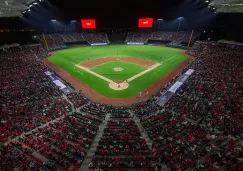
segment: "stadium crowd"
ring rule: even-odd
[[[1,70],[0,74],[1,80],[0,94],[1,110],[1,141],[3,142],[7,141],[7,137],[15,136],[28,131],[35,127],[40,125],[50,120],[58,117],[70,111],[70,105],[65,101],[55,86],[48,80],[44,74],[48,69],[43,63],[39,62],[38,56],[41,56],[42,49],[38,46],[24,48],[18,47],[3,51],[0,52],[0,66]]]
[[[183,70],[194,69],[195,71],[164,107],[160,107],[156,104],[156,100],[176,81],[180,74],[176,76],[156,94],[146,102],[140,103],[131,107],[135,117],[128,108],[114,107],[92,102],[86,98],[79,92],[73,92],[65,96],[43,72],[51,70],[40,60],[48,55],[41,45],[16,47],[8,49],[0,50],[0,108],[1,112],[0,135],[1,144],[0,153],[0,170],[8,171],[15,170],[73,170],[80,167],[99,129],[99,125],[106,119],[106,114],[110,114],[112,118],[108,122],[89,167],[96,170],[125,170],[129,169],[146,170],[159,170],[155,163],[161,163],[175,170],[183,170],[214,171],[223,169],[234,171],[243,167],[243,150],[242,146],[243,134],[243,86],[242,82],[243,76],[243,52],[239,49],[234,47],[212,43],[197,42],[187,53],[197,58]],[[103,33],[99,35],[88,33],[86,34],[59,34],[45,35],[51,49],[63,47],[63,41],[86,40],[93,43],[107,41],[107,37]],[[149,34],[139,33],[129,33],[127,40],[141,42],[150,37],[167,40],[164,33],[153,33]],[[152,141],[152,149],[146,144],[148,143],[142,135],[134,117],[139,118],[141,124]],[[189,34],[177,32],[167,36],[177,42],[189,36]],[[73,86],[62,80],[67,85],[73,90]]]
[[[45,47],[46,46],[45,41],[46,40],[49,49],[54,50],[58,49],[67,48],[68,46],[63,43],[67,42],[71,42],[86,41],[90,44],[99,43],[108,43],[109,41],[107,36],[106,33],[64,33],[62,34],[56,33],[52,34],[46,34],[44,35],[45,39],[44,41],[43,35],[39,35],[38,38],[42,43]]]
[[[90,44],[101,43],[109,43],[109,40],[106,34],[107,33],[65,33],[61,34],[57,33],[53,33],[55,34],[45,34],[44,36],[48,45],[48,48],[52,50],[60,49],[64,48],[68,48],[69,47],[63,43],[70,42],[86,41]],[[128,32],[128,33],[126,37],[125,42],[146,43],[149,39],[154,40],[159,40],[167,42],[169,42],[174,45],[178,45],[182,42],[187,42],[190,38],[190,32],[185,32],[179,31],[181,32]],[[43,39],[43,35],[39,35],[38,38],[42,43],[44,46],[45,44],[45,40]],[[192,38],[192,42],[193,41],[197,38],[199,34],[195,32]]]
[[[148,41],[149,39],[152,40],[159,40],[167,42],[171,42],[171,44],[177,45],[184,41],[187,43],[190,38],[190,32],[181,32],[183,31],[177,32],[169,32],[162,31],[158,32],[129,32],[126,38],[125,42],[131,42],[144,43]],[[192,38],[192,42],[193,41],[197,38],[199,34],[196,32],[195,32]]]
[[[94,157],[89,165],[90,168],[102,169],[107,170],[125,170],[133,168],[136,168],[136,170],[144,170],[148,169],[149,170],[153,168],[152,156],[145,139],[141,136],[140,131],[136,123],[132,120],[133,116],[126,110],[117,110],[119,111],[111,114],[111,120],[108,121],[107,126],[104,130],[103,136],[101,138],[97,147],[97,150]]]
[[[6,49],[0,51],[0,76],[1,80],[0,95],[0,110],[1,114],[0,133],[0,139],[2,144],[0,150],[0,170],[40,170],[46,168],[49,170],[72,170],[80,166],[86,153],[93,141],[98,129],[99,124],[103,121],[106,110],[111,110],[106,106],[91,102],[80,93],[74,92],[65,97],[58,88],[44,73],[50,69],[40,60],[49,54],[39,45],[32,46],[22,46]],[[69,83],[69,87],[73,87]],[[78,111],[78,113],[73,112]]]
[[[195,61],[187,67],[196,70],[191,76],[171,100],[166,104],[164,108],[150,113],[151,108],[145,111],[144,108],[135,107],[136,113],[140,114],[140,120],[147,133],[153,142],[153,153],[156,159],[165,162],[167,166],[179,170],[217,170],[221,169],[234,170],[243,167],[242,129],[243,129],[242,99],[243,95],[242,88],[242,80],[243,70],[242,66],[243,60],[243,52],[227,46],[201,43],[194,43],[196,44],[187,52],[196,57]],[[148,107],[145,102],[144,106]]]

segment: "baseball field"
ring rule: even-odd
[[[46,59],[51,63],[63,70],[70,75],[96,92],[106,97],[113,98],[128,98],[133,96],[137,96],[140,92],[143,92],[150,86],[177,67],[183,62],[187,61],[189,57],[183,53],[183,50],[158,46],[140,45],[110,45],[106,46],[98,46],[74,48],[54,52],[52,56]]]

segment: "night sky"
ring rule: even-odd
[[[66,14],[66,19],[74,19],[78,20],[80,18],[93,18],[97,19],[97,27],[105,28],[106,27],[110,28],[114,27],[123,28],[136,27],[137,23],[137,19],[140,17],[145,17],[162,18],[170,16],[171,17],[176,17],[176,10],[182,1],[180,0],[159,1],[159,0],[144,1],[138,0],[129,0],[107,1],[70,1],[73,3],[68,3],[64,0],[52,0],[53,5],[55,5],[61,11]]]
[[[0,19],[0,29],[24,29],[29,28],[41,32],[52,31],[54,30],[53,23],[49,22],[53,19],[56,19],[59,23],[59,27],[71,27],[70,20],[76,20],[76,28],[80,27],[80,19],[84,18],[87,19],[96,19],[97,30],[104,28],[119,29],[133,28],[137,29],[138,18],[143,17],[152,17],[156,20],[160,18],[164,20],[161,26],[161,30],[176,30],[178,23],[177,17],[185,17],[181,25],[181,30],[191,30],[195,28],[200,28],[207,31],[214,28],[215,32],[222,34],[217,37],[225,37],[228,39],[243,41],[243,22],[243,14],[215,14],[207,8],[205,1],[191,0],[159,0],[143,1],[135,0],[101,1],[95,0],[91,1],[71,0],[50,0],[31,8],[31,12],[25,14],[23,18],[14,18]],[[155,30],[158,28],[158,23],[154,23]]]

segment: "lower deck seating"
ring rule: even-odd
[[[142,168],[152,168],[152,158],[150,150],[147,145],[145,139],[141,137],[140,131],[134,121],[129,119],[122,119],[118,120],[114,120],[108,121],[107,128],[106,127],[100,141],[94,156],[90,164],[90,168],[94,168],[98,167],[104,169],[114,169],[137,168],[137,169]]]
[[[89,114],[83,115],[76,113],[63,118],[48,124],[48,125],[37,129],[28,134],[21,136],[15,141],[10,142],[9,145],[3,146],[3,149],[0,149],[1,155],[0,160],[2,163],[0,170],[9,171],[14,170],[25,170],[30,168],[30,170],[38,170],[46,168],[48,170],[67,170],[71,168],[79,168],[83,161],[85,156],[97,133],[98,127],[102,121],[97,119],[92,118]]]

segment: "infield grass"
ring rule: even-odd
[[[128,79],[135,75],[140,73],[145,70],[147,69],[135,64],[128,63],[126,62],[118,61],[114,61],[106,64],[100,65],[92,69],[91,70],[105,77],[114,81],[123,81]],[[113,70],[113,69],[117,67],[119,67],[123,69],[123,70],[118,72]]]
[[[136,96],[140,92],[147,88],[147,87],[179,65],[182,62],[186,60],[189,56],[182,54],[183,50],[163,47],[156,46],[140,45],[109,45],[107,46],[101,46],[85,47],[69,49],[59,51],[55,52],[55,56],[49,58],[50,61],[81,81],[82,82],[101,94],[108,97],[119,98],[124,98],[132,96]],[[79,68],[75,67],[75,63],[76,64],[97,58],[104,57],[117,57],[115,56],[129,57],[140,58],[144,58],[158,62],[162,64],[150,72],[149,72],[137,78],[129,83],[129,87],[127,89],[120,91],[116,91],[110,88],[107,82]],[[110,70],[116,65],[111,63],[104,64],[108,67],[106,68],[101,67],[97,66],[94,70],[113,80],[124,80],[126,75],[137,75],[133,73],[139,72],[140,68],[134,67],[135,64],[132,66],[127,67],[129,63],[123,64],[125,65],[124,74],[120,74],[116,71],[117,75]],[[107,72],[110,73],[112,74],[107,74]]]

